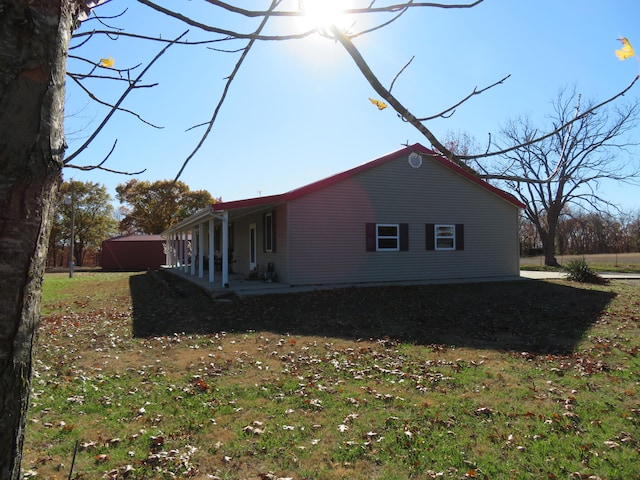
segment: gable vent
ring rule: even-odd
[[[408,157],[408,161],[409,165],[413,168],[419,168],[422,164],[422,156],[415,152],[411,152]]]

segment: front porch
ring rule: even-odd
[[[223,292],[232,289],[240,291],[251,290],[274,290],[271,284],[247,279],[253,274],[279,274],[273,268],[274,243],[265,247],[267,254],[259,263],[258,255],[261,231],[257,228],[263,215],[265,208],[270,211],[275,207],[276,203],[269,203],[258,208],[251,206],[237,206],[233,209],[216,208],[217,203],[204,208],[161,233],[166,242],[165,246],[166,260],[164,269],[205,287],[209,291]]]
[[[230,267],[230,251],[228,234],[229,230],[229,223],[228,212],[215,213],[210,205],[163,232],[162,236],[166,239],[166,264],[164,268],[170,272],[182,275],[190,280],[196,280],[200,283],[208,283],[210,287],[214,287],[214,282],[218,282],[219,288],[225,288],[229,283]]]
[[[292,293],[295,291],[302,291],[301,287],[294,288],[287,284],[275,282],[267,283],[260,280],[247,280],[246,275],[229,273],[226,287],[217,282],[210,282],[207,278],[196,275],[192,275],[189,271],[186,271],[166,265],[163,270],[195,285],[208,293],[214,298],[221,297],[229,294],[233,294],[239,297],[280,293]],[[307,291],[315,289],[311,287],[307,287],[303,289]]]

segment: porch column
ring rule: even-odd
[[[208,248],[209,254],[209,282],[212,283],[214,282],[214,264],[215,266],[214,259],[215,250],[214,237],[214,220],[212,217],[209,221],[208,226],[209,235],[208,242],[209,250]]]
[[[180,262],[180,255],[179,244],[180,246],[179,237],[179,232],[175,232],[173,237],[174,247],[174,267],[178,269]]]
[[[181,262],[180,253],[180,234],[181,233],[177,232],[174,235],[174,246],[175,244],[174,256],[175,268],[179,268]]]
[[[171,268],[171,235],[169,235],[165,241],[164,244],[164,257],[165,255],[164,264]]]
[[[228,236],[229,224],[228,211],[225,210],[223,213],[222,224],[222,286],[228,285],[229,281],[228,275],[229,255],[229,234]]]
[[[198,274],[199,278],[204,278],[204,224],[199,222],[198,227]]]
[[[187,236],[187,232],[183,230],[181,233],[182,242],[181,249],[181,270],[185,272],[186,272],[188,267],[187,264],[187,241],[188,237]]]
[[[196,253],[196,245],[197,247],[196,238],[196,232],[195,228],[191,228],[191,247],[190,258],[191,262],[190,269],[190,274],[195,277]]]
[[[175,268],[177,267],[179,262],[178,243],[178,235],[177,233],[173,233],[171,237],[172,239],[172,267]]]

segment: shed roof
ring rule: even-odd
[[[213,211],[221,212],[223,211],[281,203],[299,198],[358,174],[414,152],[427,156],[433,161],[449,169],[519,208],[523,208],[526,206],[512,195],[492,185],[451,161],[418,143],[416,143],[356,167],[312,183],[281,194],[224,202],[218,202],[211,205]]]
[[[164,241],[164,238],[159,234],[148,235],[146,234],[132,234],[128,235],[124,235],[110,238],[104,241],[113,242],[139,242],[160,241]]]

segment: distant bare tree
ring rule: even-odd
[[[556,133],[536,143],[528,144],[529,140],[537,137],[539,130],[528,117],[510,121],[501,133],[505,145],[524,145],[502,155],[498,167],[506,177],[511,176],[515,178],[505,180],[506,187],[525,204],[524,215],[535,227],[541,240],[545,258],[545,265],[553,266],[558,265],[556,258],[556,239],[559,220],[564,209],[571,206],[599,211],[616,206],[598,191],[598,184],[604,180],[631,183],[636,183],[640,174],[638,162],[628,157],[628,149],[637,144],[627,138],[627,134],[638,124],[639,105],[634,103],[608,110],[603,108],[586,116],[563,128],[584,108],[580,106],[580,95],[562,90],[553,103],[553,111],[550,117],[551,127]],[[521,177],[531,180],[552,178],[547,182],[536,183],[519,181],[514,177]],[[589,103],[583,110],[589,110],[594,103]]]

